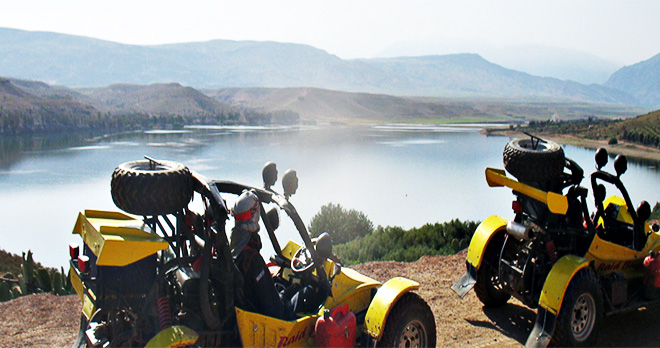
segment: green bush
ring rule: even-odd
[[[425,255],[452,255],[467,247],[478,223],[470,221],[462,222],[456,219],[449,222],[431,224],[427,224],[419,228],[413,228],[409,230],[405,230],[400,227],[379,227],[372,233],[341,245],[335,245],[334,252],[347,264],[352,264],[373,261],[414,261]]]
[[[364,213],[358,211],[353,209],[348,210],[337,204],[329,203],[321,207],[320,212],[313,216],[308,227],[309,232],[312,237],[317,237],[324,232],[328,232],[331,236],[334,244],[342,244],[357,238],[370,234],[374,229],[373,224]]]
[[[653,207],[652,212],[650,218],[650,220],[659,220],[660,218],[660,202],[656,202],[655,206]]]

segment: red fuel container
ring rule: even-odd
[[[315,326],[316,342],[316,347],[354,347],[356,340],[356,319],[354,313],[351,312],[347,304],[333,308],[332,310],[325,310],[324,315],[318,318]]]
[[[660,288],[660,255],[655,251],[650,253],[650,255],[645,258],[644,263],[644,272],[645,270],[644,279],[644,283],[648,286],[656,288]]]

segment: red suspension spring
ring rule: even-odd
[[[553,241],[548,241],[546,244],[546,248],[548,253],[549,259],[550,257],[551,264],[555,264],[557,262],[558,258],[558,257],[555,246]]]
[[[162,330],[172,326],[172,315],[169,300],[167,297],[162,297],[157,300],[158,313],[160,328]]]

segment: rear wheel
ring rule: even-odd
[[[174,213],[184,208],[191,199],[193,187],[192,176],[188,168],[178,162],[164,161],[153,162],[148,160],[121,163],[113,172],[111,183],[111,192],[113,200],[119,208],[129,213],[139,215],[161,215]]]
[[[389,313],[385,326],[385,330],[381,339],[377,344],[378,347],[435,347],[436,343],[436,332],[434,316],[428,304],[418,295],[414,293],[407,293],[400,298]]]
[[[503,243],[503,234],[500,233],[492,239],[487,247],[480,267],[477,271],[477,279],[474,289],[478,298],[485,307],[500,307],[507,303],[511,296],[503,288],[500,282],[498,268],[500,253]]]
[[[87,346],[86,331],[88,327],[88,322],[85,317],[84,315],[81,315],[79,332],[77,337],[76,340],[72,346],[72,348],[86,348]]]
[[[553,335],[553,342],[558,346],[590,346],[594,345],[603,319],[603,304],[602,293],[596,275],[591,271],[587,269],[579,272],[571,281],[567,290],[559,313],[557,319],[557,323],[555,331]]]

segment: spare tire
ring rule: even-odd
[[[505,145],[503,156],[504,167],[508,172],[521,181],[531,181],[535,182],[555,180],[561,176],[565,163],[565,158],[563,150],[560,145],[552,141],[539,141],[537,144],[530,139],[514,139]]]
[[[148,160],[141,160],[123,163],[116,167],[112,175],[111,186],[112,198],[117,207],[128,213],[147,216],[171,214],[181,210],[191,201],[193,186],[192,175],[187,167],[177,162],[165,161],[152,162]]]

